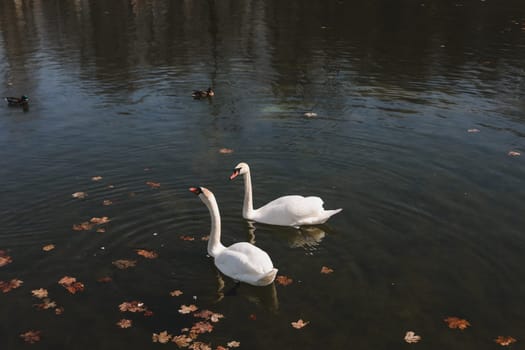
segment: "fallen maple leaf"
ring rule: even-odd
[[[20,337],[26,342],[32,344],[37,342],[41,340],[40,339],[41,331],[37,331],[31,330],[24,333],[20,334]]]
[[[144,257],[148,259],[154,259],[158,257],[158,255],[157,253],[153,251],[149,251],[142,249],[137,249],[136,252],[139,255]]]
[[[187,241],[194,241],[195,239],[194,237],[182,235],[183,236],[178,237],[182,240]]]
[[[46,298],[48,295],[48,291],[46,289],[42,288],[34,290],[31,291],[32,295],[40,299]]]
[[[520,156],[521,154],[520,152],[514,151],[509,151],[508,154],[510,156],[515,156],[513,157],[517,156]]]
[[[328,267],[324,266],[322,266],[321,273],[325,274],[329,274],[334,272],[334,270]]]
[[[467,132],[470,133],[479,133],[480,131],[481,130],[474,128],[470,128],[472,129],[468,129]]]
[[[420,336],[415,334],[415,332],[411,331],[407,331],[405,336],[404,339],[407,343],[416,343],[420,341],[421,339],[421,337]]]
[[[180,336],[175,336],[172,338],[172,342],[174,342],[179,348],[188,347],[193,340],[192,338],[185,335],[178,335]]]
[[[166,331],[162,331],[164,332],[160,332],[159,334],[153,333],[152,337],[152,341],[155,342],[163,343],[163,344],[168,342],[172,337],[173,336]]]
[[[202,236],[201,239],[203,241],[209,241],[210,236],[208,235],[204,236]]]
[[[106,229],[102,227],[100,228],[99,228],[95,231],[98,233],[105,233],[106,231]]]
[[[198,308],[197,306],[193,305],[188,305],[190,306],[185,305],[181,305],[181,307],[178,311],[179,313],[184,314],[188,314],[197,310]]]
[[[55,245],[51,244],[49,244],[44,246],[43,245],[42,250],[47,252],[53,250],[55,247]]]
[[[309,321],[306,321],[306,322],[301,319],[300,319],[296,322],[291,322],[292,327],[297,328],[295,329],[300,329],[304,327],[309,324]]]
[[[171,292],[170,291],[170,295],[176,297],[177,297],[183,294],[183,292],[179,290],[175,290]]]
[[[17,279],[13,279],[9,281],[8,282],[0,281],[0,290],[4,293],[10,292],[11,290],[19,288],[23,283],[23,281]]]
[[[240,342],[236,341],[231,341],[227,343],[227,346],[231,348],[235,348],[240,346]]]
[[[221,148],[220,150],[219,148],[219,153],[224,154],[230,154],[234,152],[233,149],[225,148]]]
[[[58,282],[58,284],[65,286],[71,285],[76,282],[76,278],[75,277],[67,276],[63,276]]]
[[[443,320],[447,323],[449,328],[454,329],[459,328],[457,329],[463,330],[467,328],[470,324],[467,320],[458,318],[459,317],[447,317],[447,318]]]
[[[132,320],[126,319],[122,319],[115,324],[121,328],[130,328],[132,325]]]
[[[114,203],[110,200],[106,200],[108,199],[104,200],[102,204],[105,206],[108,206],[113,204]]]
[[[294,280],[288,277],[283,275],[280,275],[275,278],[276,282],[281,285],[286,286],[292,283],[293,281]]]
[[[224,347],[220,345],[216,347],[216,350],[228,350],[229,348],[228,347]]]
[[[36,306],[38,309],[45,310],[52,308],[56,308],[57,306],[56,302],[48,298],[44,298],[42,303],[33,305]]]
[[[500,345],[503,346],[507,346],[517,341],[516,339],[510,336],[498,336],[494,341]]]
[[[0,267],[4,266],[12,262],[12,258],[9,256],[0,254]]]
[[[72,227],[73,230],[77,231],[90,230],[92,229],[94,225],[89,222],[86,221],[79,224],[74,224]]]
[[[74,198],[83,199],[87,196],[87,193],[83,192],[76,192],[72,194],[73,199]]]
[[[151,187],[152,188],[160,188],[161,184],[159,183],[154,182],[150,181],[147,181],[146,184],[147,185]]]
[[[205,322],[201,321],[202,322],[198,322],[193,325],[190,331],[191,333],[202,334],[208,332],[212,332],[213,328],[213,324],[212,326],[209,322]]]
[[[63,286],[72,294],[75,294],[80,291],[83,291],[84,289],[84,284],[80,282],[76,282],[72,284],[67,286]]]
[[[112,278],[108,276],[104,276],[104,277],[99,278],[98,277],[97,282],[104,283],[108,283],[112,281]]]
[[[136,261],[134,260],[129,260],[122,259],[114,261],[111,263],[116,266],[119,269],[126,269],[132,267],[133,267],[136,265]]]
[[[99,181],[103,179],[103,177],[101,176],[94,176],[90,179],[93,181]]]
[[[103,224],[107,223],[111,221],[108,217],[104,216],[105,217],[94,217],[90,219],[90,222],[96,224]]]
[[[63,307],[59,307],[55,309],[55,314],[58,315],[62,315],[64,311],[64,308]]]
[[[147,317],[153,316],[154,314],[151,310],[147,310],[145,311],[144,312],[144,316]]]
[[[208,344],[201,342],[195,342],[189,346],[189,349],[194,350],[210,350],[212,349],[209,344]]]
[[[143,312],[147,311],[147,308],[143,302],[137,301],[133,301],[129,302],[124,302],[119,305],[119,308],[121,312],[129,311],[130,312]]]

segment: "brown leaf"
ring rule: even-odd
[[[132,267],[133,267],[136,265],[136,261],[135,260],[131,260],[122,259],[114,261],[111,263],[116,266],[119,269],[126,269]]]
[[[103,224],[107,223],[111,221],[108,217],[104,216],[105,217],[94,217],[90,219],[90,222],[96,224]]]
[[[76,294],[76,293],[84,290],[84,284],[80,282],[76,282],[72,284],[67,286],[63,286],[72,294]]]
[[[49,244],[44,246],[43,245],[42,250],[47,252],[52,250],[55,249],[55,245],[51,244]]]
[[[517,157],[515,156],[520,156],[521,154],[520,152],[514,151],[509,151],[508,154],[510,156]]]
[[[516,339],[510,336],[498,336],[494,341],[500,345],[503,346],[507,346],[517,341]]]
[[[106,199],[107,200],[104,200],[102,204],[105,206],[108,206],[113,204],[114,203],[110,200]]]
[[[8,282],[0,281],[0,290],[4,293],[6,293],[14,289],[16,289],[20,287],[23,283],[23,281],[17,279],[13,279],[9,281]]]
[[[154,182],[150,181],[147,181],[146,184],[147,185],[151,187],[152,188],[160,188],[161,184],[159,183]]]
[[[39,341],[40,341],[41,331],[37,331],[31,330],[24,333],[20,334],[20,336],[24,341],[28,343],[33,344]]]
[[[94,176],[90,179],[93,181],[99,181],[103,179],[103,177],[99,176]]]
[[[195,342],[189,346],[189,349],[194,350],[212,350],[212,349],[209,344],[208,344],[201,342]]]
[[[153,251],[149,251],[142,249],[137,249],[136,252],[139,255],[144,257],[148,259],[154,259],[158,257],[158,255],[157,253]]]
[[[101,227],[97,229],[96,232],[99,233],[104,233],[106,232],[106,228]]]
[[[56,308],[57,306],[56,302],[48,298],[44,298],[42,303],[33,305],[36,306],[38,309],[45,310],[53,308]]]
[[[11,263],[12,262],[12,258],[9,256],[0,254],[0,267],[4,266]]]
[[[170,295],[176,297],[177,297],[183,294],[183,292],[179,290],[175,290],[171,292],[170,291]]]
[[[188,305],[190,306],[185,305],[181,305],[181,308],[177,311],[182,314],[188,314],[197,310],[198,308],[197,306],[193,305]]]
[[[183,235],[179,237],[181,240],[188,241],[194,241],[195,239],[196,238],[189,236]]]
[[[115,324],[121,328],[130,328],[132,325],[132,320],[126,319],[122,319]]]
[[[147,310],[145,311],[144,312],[144,316],[147,317],[153,316],[154,314],[151,310]]]
[[[321,273],[325,274],[329,274],[334,272],[334,270],[328,267],[324,266],[322,266]]]
[[[64,276],[58,281],[58,285],[59,284],[63,286],[67,286],[71,285],[76,282],[76,278],[74,277],[68,276]]]
[[[164,343],[162,344],[169,342],[169,341],[172,337],[173,336],[166,331],[162,331],[164,332],[160,332],[159,334],[153,333],[152,337],[152,341],[155,342]]]
[[[225,148],[221,148],[220,150],[219,148],[219,153],[224,154],[230,154],[234,152],[233,149]]]
[[[104,276],[104,277],[99,278],[98,277],[97,282],[104,283],[108,283],[112,281],[112,278],[108,276]]]
[[[470,128],[472,129],[468,129],[467,132],[470,133],[479,133],[480,131],[481,130],[474,128]]]
[[[58,315],[62,315],[64,313],[64,309],[63,307],[59,307],[55,309],[55,314]]]
[[[236,348],[240,346],[240,342],[236,341],[231,341],[227,343],[227,346],[231,348]]]
[[[94,225],[89,222],[86,221],[79,224],[74,224],[72,228],[73,230],[77,231],[90,230],[92,229]]]
[[[87,196],[87,193],[85,192],[76,192],[72,194],[73,199],[74,198],[83,199]]]
[[[188,347],[193,340],[192,338],[185,335],[181,335],[177,336],[174,336],[172,340],[179,348]]]
[[[41,289],[32,290],[32,295],[40,299],[47,298],[48,294],[48,291],[46,289],[40,288]]]
[[[124,302],[119,305],[119,308],[121,312],[127,312],[125,311],[132,312],[144,312],[148,309],[147,308],[143,302],[137,301],[133,301],[129,302]]]
[[[467,320],[458,318],[459,317],[447,317],[447,318],[443,320],[448,324],[448,327],[452,329],[457,329],[455,328],[462,330],[466,329],[470,324]]]
[[[193,325],[190,331],[191,333],[202,334],[208,332],[212,332],[213,330],[213,325],[212,325],[208,322],[204,322],[200,321],[202,322],[198,322]]]
[[[280,275],[275,278],[276,282],[281,285],[286,286],[292,283],[293,281],[294,280],[288,277],[283,275]]]
[[[257,318],[256,314],[250,314],[249,316],[250,320],[255,321]]]
[[[208,235],[204,236],[202,236],[201,239],[203,241],[209,241],[210,236]]]
[[[301,319],[300,319],[296,322],[291,322],[292,327],[297,328],[295,329],[300,329],[304,327],[309,324],[309,321],[306,321],[306,322]]]
[[[420,341],[421,339],[422,338],[418,335],[417,335],[412,331],[407,331],[405,336],[404,338],[405,342],[410,343],[416,343]]]

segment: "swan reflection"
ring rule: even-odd
[[[217,291],[218,297],[216,302],[220,302],[225,298],[235,296],[242,296],[251,302],[264,308],[272,312],[278,312],[279,304],[275,283],[262,287],[258,286],[254,286],[244,283],[236,283],[232,285],[230,284],[227,286],[221,273],[217,272]]]
[[[302,248],[306,250],[315,250],[318,245],[319,245],[326,235],[326,230],[319,226],[302,226],[298,228],[293,228],[278,226],[263,225],[264,229],[272,231],[271,233],[282,237],[288,242],[289,247],[294,248]],[[253,244],[255,244],[255,238],[256,224],[252,221],[247,221],[248,229],[248,241]]]

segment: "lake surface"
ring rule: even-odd
[[[0,349],[27,349],[19,335],[31,329],[43,332],[34,349],[151,349],[162,345],[152,343],[152,334],[166,331],[176,336],[199,319],[177,312],[183,303],[223,314],[213,331],[196,339],[215,347],[236,339],[243,349],[404,349],[410,346],[427,349],[492,349],[499,334],[525,340],[525,189],[525,3],[516,0],[498,1],[377,0],[369,1],[197,1],[114,0],[36,1],[0,1],[0,96],[30,96],[29,109],[0,107],[0,250],[13,261],[0,268],[0,281],[23,280],[23,286],[0,295]],[[186,189],[194,185],[206,186],[216,194],[223,219],[223,244],[252,240],[269,253],[280,274],[294,279],[292,284],[257,288],[241,284],[236,290],[230,278],[220,278],[201,238],[209,233],[210,217],[203,203]],[[234,166],[242,160],[251,164],[255,207],[284,194],[319,195],[328,209],[344,209],[322,226],[297,229],[249,223],[241,217],[243,180],[227,180]],[[64,313],[38,309],[30,291],[44,287]],[[103,215],[110,218],[104,232],[72,230],[72,226]],[[64,276],[74,276],[86,286],[83,292],[71,294],[57,283]],[[142,301],[154,315],[118,311],[124,301]],[[464,330],[449,329],[443,319],[450,316],[465,318],[472,326]],[[190,92],[212,86],[216,94],[212,99],[193,100]],[[121,270],[111,264],[118,259],[137,260],[136,267]],[[422,337],[420,344],[408,345],[403,338],[409,329]],[[154,250],[159,258],[148,260],[136,254],[137,249]],[[133,327],[121,330],[114,324],[122,318],[133,320]],[[290,325],[299,318],[311,322],[299,331]],[[85,200],[71,197],[74,192],[87,192]],[[172,290],[184,291],[180,297],[169,296]],[[335,272],[321,275],[323,265]],[[50,243],[56,247],[49,252],[41,249]],[[145,182],[160,183],[155,189]]]

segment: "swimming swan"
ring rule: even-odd
[[[244,282],[256,286],[265,286],[271,284],[274,280],[278,270],[274,267],[269,255],[261,249],[247,242],[238,242],[226,248],[220,241],[221,231],[221,221],[220,214],[215,197],[212,192],[203,187],[192,187],[189,190],[197,195],[208,208],[211,216],[211,230],[207,248],[208,254],[214,258],[214,262],[219,271],[237,281]]]
[[[285,226],[292,226],[297,227],[303,225],[313,225],[325,223],[330,217],[340,212],[343,209],[327,210],[323,209],[323,199],[314,196],[306,197],[298,195],[289,195],[278,198],[257,209],[253,209],[252,190],[250,171],[249,165],[241,161],[234,169],[230,179],[232,180],[239,175],[243,175],[245,188],[244,200],[242,214],[245,219],[251,220],[262,223]]]

